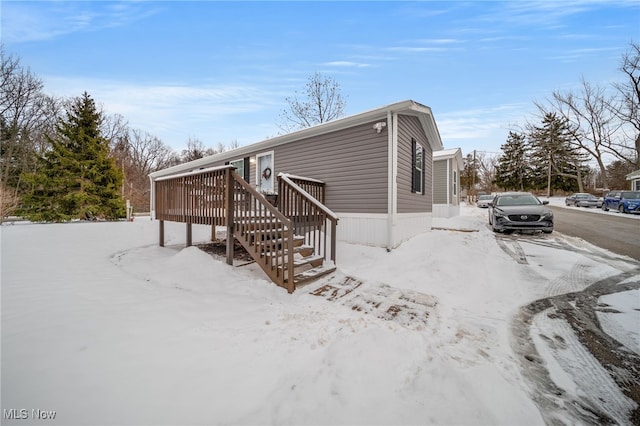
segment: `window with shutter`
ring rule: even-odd
[[[412,137],[412,192],[422,194],[424,194],[424,176],[425,164],[424,151],[423,147],[419,144]]]

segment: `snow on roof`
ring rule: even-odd
[[[626,175],[626,180],[631,180],[640,178],[640,170],[636,170]]]

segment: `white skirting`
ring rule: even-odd
[[[458,216],[460,215],[460,205],[442,204],[433,204],[433,217],[442,218],[448,218]]]
[[[389,220],[387,214],[368,214],[346,213],[337,213],[339,220],[337,228],[337,240],[345,242],[373,246],[389,248],[395,248],[405,241],[416,235],[431,230],[432,213],[419,213],[397,214],[391,228],[391,232],[389,232]]]

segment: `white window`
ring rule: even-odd
[[[454,170],[453,173],[453,195],[456,196],[457,194],[457,171]]]
[[[238,175],[244,178],[245,174],[244,166],[245,162],[244,159],[239,159],[230,162],[230,165],[234,166]]]
[[[422,146],[415,141],[415,139],[412,139],[412,192],[422,194],[424,194],[424,180],[425,176],[424,167],[424,150]]]
[[[272,193],[275,191],[274,184],[275,177],[274,172],[274,158],[273,151],[270,152],[256,155],[256,180],[257,190],[263,193]]]

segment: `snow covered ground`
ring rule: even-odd
[[[598,282],[621,276],[620,283],[639,283],[639,263],[557,233],[546,236],[497,237],[488,229],[485,209],[463,206],[460,217],[433,220],[438,229],[419,235],[388,254],[384,249],[339,243],[336,274],[290,293],[272,284],[256,266],[231,267],[196,248],[184,248],[184,224],[166,224],[167,248],[157,247],[157,222],[142,218],[120,223],[22,224],[2,226],[2,424],[30,424],[46,415],[46,424],[84,425],[165,424],[503,424],[584,423],[592,409],[623,425],[638,404],[620,391],[611,377],[574,337],[570,325],[547,311],[521,310],[536,301],[576,293]],[[605,329],[634,353],[640,354],[640,290],[636,288],[602,297],[599,303],[609,309],[598,313]],[[196,227],[193,241],[206,241],[210,230]]]

